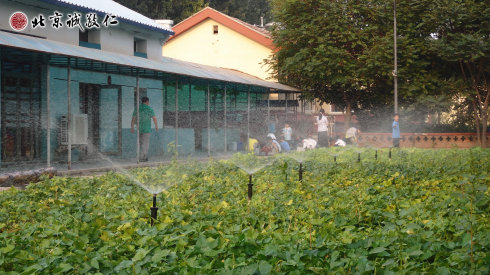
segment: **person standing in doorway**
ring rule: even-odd
[[[394,120],[392,124],[392,131],[393,147],[400,147],[400,135],[399,118],[399,114],[394,114],[393,119]]]
[[[318,147],[327,147],[329,146],[328,127],[328,119],[325,113],[324,109],[320,109],[320,113],[316,119],[316,123],[318,131]]]
[[[153,109],[149,105],[149,97],[142,97],[142,103],[139,107],[139,117],[140,115],[139,124],[139,131],[140,153],[140,162],[148,162],[148,154],[149,146],[151,131],[151,121],[152,119],[155,125],[155,129],[158,133],[158,126],[156,117]],[[134,133],[134,128],[136,121],[136,109],[133,113],[131,123],[131,133]]]

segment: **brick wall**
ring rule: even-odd
[[[480,146],[475,133],[401,133],[401,139],[400,146],[403,147],[430,148],[470,148]],[[365,147],[365,146],[380,147],[392,147],[392,142],[391,133],[361,133],[359,137],[359,145]],[[487,144],[490,144],[490,134],[487,134]],[[339,135],[335,138],[341,138]]]

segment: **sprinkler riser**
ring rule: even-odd
[[[248,191],[248,200],[250,201],[252,198],[253,194],[253,190],[252,175],[249,175]]]
[[[156,206],[156,198],[157,194],[153,194],[153,205],[150,209],[151,215],[151,217],[150,222],[152,227],[154,224],[154,222],[157,218],[157,213],[159,208],[157,207]]]
[[[376,150],[375,155],[375,160],[379,159],[378,158],[378,150]]]
[[[299,168],[299,181],[302,181],[303,175],[303,170],[302,163],[300,163]]]
[[[150,208],[151,212],[151,226],[155,225],[154,224],[154,222],[157,218],[157,213],[159,208],[157,207],[152,207]]]
[[[359,152],[358,154],[358,162],[362,161],[361,160],[361,157]]]
[[[390,160],[392,156],[392,152],[390,147],[389,152],[389,158]]]

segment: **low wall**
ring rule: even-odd
[[[400,146],[403,147],[430,148],[470,148],[479,146],[479,143],[475,133],[402,133],[401,136]],[[364,147],[368,146],[377,147],[391,147],[393,143],[391,136],[391,133],[361,133],[359,137],[359,145]],[[487,144],[490,143],[490,134],[487,134]],[[340,135],[335,137],[340,138]]]

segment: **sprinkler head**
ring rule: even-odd
[[[248,200],[251,201],[253,194],[253,190],[252,175],[249,175],[248,191]]]
[[[156,207],[156,198],[157,194],[153,194],[153,207],[150,208],[151,212],[151,226],[155,225],[154,224],[154,222],[157,218],[157,215],[158,207]]]

